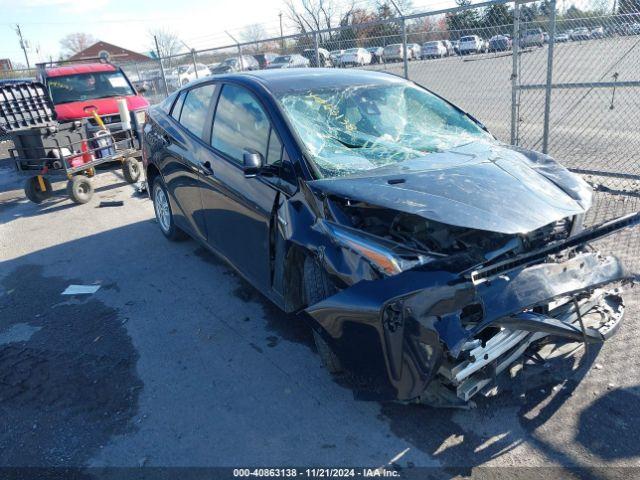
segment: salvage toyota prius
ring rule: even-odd
[[[499,143],[474,117],[416,84],[386,73],[316,69],[249,72],[195,81],[150,110],[144,130],[143,160],[160,231],[171,240],[189,235],[207,246],[286,312],[305,312],[311,317],[317,349],[328,371],[366,367],[382,393],[398,400],[444,406],[465,406],[476,393],[490,393],[501,373],[546,337],[574,342],[603,342],[617,330],[625,310],[620,287],[633,276],[616,257],[597,253],[591,242],[640,223],[637,212],[585,230],[582,223],[593,199],[590,186],[546,155]]]

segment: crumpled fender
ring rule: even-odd
[[[416,398],[428,384],[434,371],[429,369],[439,361],[443,346],[453,358],[459,356],[464,344],[481,331],[500,319],[520,313],[537,305],[544,305],[558,298],[592,290],[603,285],[631,277],[616,257],[603,257],[596,253],[583,253],[563,262],[538,264],[519,268],[498,277],[477,284],[448,271],[411,270],[392,277],[371,281],[362,281],[306,309],[307,313],[317,321],[335,338],[340,338],[347,322],[363,323],[375,328],[379,335],[391,384],[395,387],[399,399]],[[463,324],[464,309],[474,305],[482,306],[483,319],[475,328],[467,329]],[[412,362],[420,358],[414,354],[422,338],[433,353],[423,371]]]

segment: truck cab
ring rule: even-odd
[[[114,133],[121,129],[121,121],[118,109],[117,99],[125,97],[130,112],[132,125],[138,139],[141,139],[141,130],[149,103],[135,88],[122,69],[108,62],[81,63],[49,67],[45,65],[39,65],[38,75],[39,79],[47,88],[54,104],[58,122],[69,122],[88,118],[88,130],[99,128],[92,116],[91,111],[93,106],[107,128]]]

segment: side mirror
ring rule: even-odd
[[[143,94],[147,92],[147,90],[146,86],[142,85],[140,85],[137,89],[138,93]]]
[[[253,177],[257,175],[263,166],[263,158],[261,154],[256,152],[251,152],[245,151],[243,155],[243,170],[245,177]]]

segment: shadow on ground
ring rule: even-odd
[[[137,355],[118,311],[94,299],[71,298],[67,301],[60,300],[60,293],[73,279],[43,275],[42,268],[36,265],[49,255],[72,258],[95,244],[115,246],[128,242],[132,249],[143,251],[149,235],[159,235],[153,222],[143,221],[60,245],[7,262],[0,298],[0,410],[6,429],[0,432],[0,465],[59,465],[82,466],[110,437],[133,431],[139,393],[144,385],[136,373]],[[579,465],[581,461],[543,441],[536,433],[572,396],[599,352],[592,347],[576,371],[573,359],[564,359],[542,368],[531,367],[528,374],[495,399],[480,399],[478,408],[470,411],[440,410],[417,406],[380,402],[378,420],[385,422],[393,433],[455,473],[463,474],[528,442],[561,465]],[[640,453],[640,447],[634,440],[635,432],[640,431],[639,390],[613,390],[597,399],[580,414],[577,442],[605,460],[632,458]],[[258,302],[262,307],[266,329],[273,331],[269,346],[276,345],[282,339],[306,346],[310,355],[316,355],[307,323],[292,315],[285,315],[207,250],[190,241],[191,253],[208,263],[225,269],[223,274],[237,284],[234,295],[246,302]],[[172,275],[152,264],[138,282],[149,284],[158,275]],[[593,442],[603,437],[620,443],[620,448],[613,450]],[[354,403],[363,399],[358,394],[358,386],[342,381],[341,386],[354,391]],[[163,243],[164,255],[172,255],[172,243]],[[559,390],[555,389],[567,374],[569,378]],[[266,370],[251,372],[256,376],[267,375]],[[172,299],[166,296],[167,308]]]

